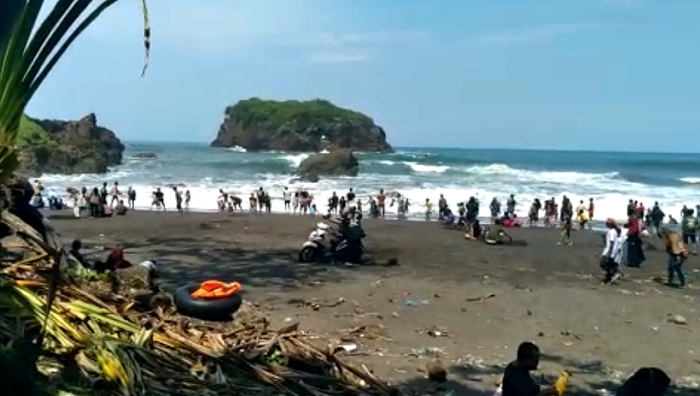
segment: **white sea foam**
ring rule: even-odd
[[[313,194],[320,211],[325,210],[327,201],[333,191],[343,195],[352,186],[363,201],[382,188],[388,191],[397,191],[406,196],[412,203],[411,212],[418,217],[424,211],[423,205],[427,197],[435,203],[442,193],[451,205],[474,196],[482,201],[482,215],[488,215],[488,203],[494,195],[504,203],[510,193],[514,194],[518,202],[517,211],[520,216],[526,215],[531,201],[535,198],[545,199],[554,196],[559,202],[564,194],[576,202],[593,197],[596,203],[596,218],[623,218],[628,199],[638,200],[649,206],[655,201],[659,202],[667,213],[676,216],[683,205],[696,205],[697,201],[697,184],[700,178],[683,178],[688,187],[660,187],[620,180],[617,173],[597,173],[536,171],[513,168],[502,164],[480,165],[465,167],[434,166],[381,160],[374,162],[384,165],[410,166],[420,177],[401,175],[362,174],[356,178],[335,178],[323,179],[318,183],[293,183],[293,175],[267,174],[251,175],[245,179],[227,180],[223,178],[201,175],[189,179],[160,174],[151,176],[148,172],[143,171],[137,175],[120,168],[106,175],[47,175],[41,178],[45,185],[60,191],[68,187],[95,186],[105,182],[119,181],[122,186],[132,185],[137,190],[137,207],[148,208],[151,202],[151,193],[156,186],[165,186],[170,183],[184,185],[192,194],[191,209],[208,211],[215,210],[219,188],[244,198],[244,206],[247,206],[247,196],[260,187],[267,189],[273,198],[272,211],[280,212],[284,210],[281,198],[284,187],[288,187],[292,190],[306,188]],[[279,158],[288,161],[292,171],[309,154],[280,154]],[[166,204],[172,205],[174,199],[172,191],[166,188]]]
[[[685,178],[680,178],[680,181],[691,184],[700,184],[700,177],[683,177]]]

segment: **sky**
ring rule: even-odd
[[[245,98],[300,99],[322,98],[365,113],[386,129],[389,141],[396,146],[586,150],[695,152],[700,120],[700,0],[186,0],[149,0],[152,31],[151,65],[145,77],[140,76],[143,59],[141,16],[137,0],[122,0],[115,5],[74,44],[30,104],[28,114],[38,118],[75,119],[94,111],[99,123],[113,130],[126,141],[211,141],[217,133],[225,107]]]

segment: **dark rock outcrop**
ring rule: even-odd
[[[358,112],[338,107],[325,100],[295,101],[273,101],[254,98],[240,101],[236,105],[228,107],[225,112],[225,119],[221,125],[216,139],[211,143],[211,147],[230,147],[239,146],[251,151],[277,150],[291,152],[316,152],[340,148],[366,152],[393,152],[392,148],[386,140],[386,134],[382,127],[376,125],[370,117]]]
[[[339,149],[326,153],[320,153],[312,155],[302,161],[295,172],[304,180],[317,180],[321,176],[357,176],[359,167],[359,163],[357,159],[350,150],[344,149]]]
[[[108,129],[97,125],[95,114],[90,114],[77,121],[45,120],[30,119],[35,127],[40,127],[44,134],[40,139],[34,138],[34,142],[23,142],[21,138],[18,144],[20,166],[19,173],[29,176],[36,176],[46,173],[71,174],[86,173],[106,173],[109,167],[121,164],[124,146],[114,133]]]

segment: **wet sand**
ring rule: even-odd
[[[301,264],[296,261],[298,249],[320,218],[280,215],[130,212],[126,217],[103,219],[75,219],[51,214],[53,223],[68,244],[72,238],[82,238],[88,250],[98,250],[118,244],[124,246],[129,260],[156,259],[165,276],[166,288],[207,279],[237,280],[245,286],[245,297],[267,311],[278,327],[299,320],[302,327],[334,340],[353,338],[358,347],[351,359],[368,367],[381,377],[429,391],[440,390],[453,391],[455,395],[493,395],[494,385],[505,363],[513,359],[518,343],[525,340],[537,341],[544,353],[542,373],[555,376],[564,367],[573,371],[574,394],[600,394],[599,389],[615,389],[615,383],[640,366],[660,366],[684,387],[699,382],[700,366],[700,315],[697,302],[700,260],[693,256],[686,265],[691,285],[685,290],[668,289],[653,278],[665,276],[665,256],[652,242],[643,269],[625,269],[626,277],[616,286],[601,286],[599,279],[598,258],[603,246],[601,236],[589,231],[575,232],[573,246],[556,246],[557,230],[545,229],[509,229],[516,242],[508,246],[491,246],[465,240],[460,232],[442,229],[437,223],[365,220],[366,246],[377,265],[335,268],[321,264]],[[449,382],[434,385],[425,380],[425,364],[438,358],[449,371]],[[677,325],[669,320],[675,315],[681,315],[687,323]],[[383,266],[390,258],[397,258],[399,266]]]

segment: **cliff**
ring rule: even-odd
[[[392,148],[386,139],[386,134],[382,127],[376,125],[370,117],[355,111],[338,107],[325,100],[295,101],[276,101],[254,98],[241,101],[225,109],[225,118],[219,129],[216,139],[211,143],[211,147],[230,147],[239,146],[251,151],[278,150],[292,152],[316,152],[324,150],[343,149],[366,152],[393,152]]]
[[[124,146],[114,133],[108,129],[98,125],[95,114],[90,114],[77,121],[41,120],[24,117],[21,123],[18,142],[18,153],[20,164],[19,173],[28,176],[36,176],[46,173],[71,174],[86,173],[107,173],[108,167],[121,164]]]

